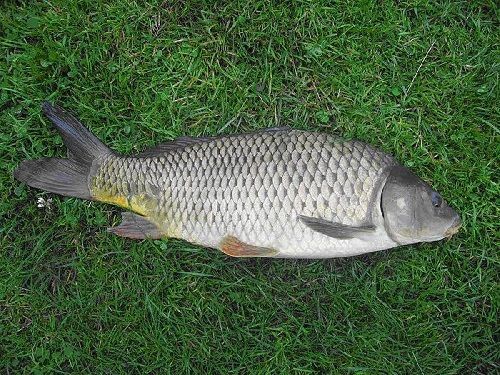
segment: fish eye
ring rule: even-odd
[[[431,199],[433,206],[437,208],[441,206],[442,202],[442,199],[440,195],[436,192],[432,192],[431,197]]]

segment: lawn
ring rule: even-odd
[[[52,1],[3,1],[0,10],[0,373],[122,373],[397,374],[483,374],[499,372],[498,315],[499,301],[499,94],[500,40],[498,9],[493,1],[388,2],[266,1]],[[115,237],[105,230],[119,221],[119,209],[103,204],[65,198],[35,190],[13,180],[12,171],[22,159],[66,155],[61,139],[41,112],[42,101],[51,100],[75,112],[104,142],[118,152],[132,153],[177,136],[226,134],[285,125],[300,129],[318,130],[366,141],[390,153],[432,185],[461,213],[463,228],[450,240],[401,248],[352,258],[327,260],[233,259],[214,249],[201,248],[179,240],[135,241]],[[49,207],[36,207],[38,198],[53,199]]]

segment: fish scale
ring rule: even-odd
[[[100,161],[95,176],[91,177],[91,191],[94,196],[111,203],[128,202],[123,206],[145,216],[157,225],[165,236],[182,238],[201,245],[217,247],[225,236],[233,236],[244,242],[278,251],[278,256],[311,257],[342,255],[347,246],[363,251],[367,242],[331,238],[312,230],[298,220],[299,216],[321,217],[326,220],[352,225],[362,225],[372,220],[375,213],[373,196],[378,193],[390,167],[395,163],[391,157],[358,141],[345,141],[335,136],[295,130],[277,130],[199,140],[194,139],[183,146],[172,148],[155,157],[121,157],[110,154]],[[380,246],[388,244],[383,239]]]

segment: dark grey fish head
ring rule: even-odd
[[[401,166],[394,166],[391,171],[382,192],[381,205],[386,229],[391,238],[401,245],[422,242],[433,242],[451,236],[457,232],[461,224],[459,215],[448,205],[444,199],[426,183],[406,168]]]

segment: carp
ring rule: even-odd
[[[14,177],[30,186],[66,196],[110,203],[129,210],[123,213],[121,224],[108,230],[116,235],[137,239],[178,238],[207,247],[216,248],[231,256],[246,257],[318,258],[346,257],[414,243],[435,241],[454,235],[460,226],[460,217],[436,191],[389,155],[365,143],[318,132],[312,132],[283,128],[270,128],[249,133],[208,137],[181,137],[131,156],[119,155],[108,148],[73,116],[59,106],[43,103],[43,111],[59,131],[69,151],[67,158],[47,158],[23,161],[14,172]]]

